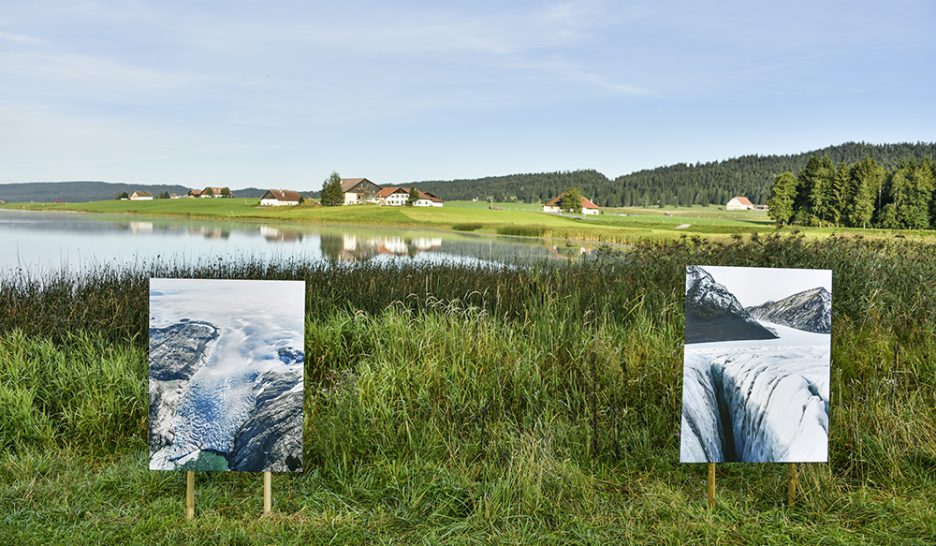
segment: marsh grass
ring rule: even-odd
[[[244,263],[106,270],[79,278],[15,276],[0,284],[0,498],[4,507],[0,535],[6,543],[218,542],[693,543],[931,542],[936,535],[936,331],[936,259],[928,247],[907,242],[771,237],[717,243],[689,238],[673,243],[641,243],[626,252],[568,264],[494,268],[417,265],[334,267],[312,263]],[[274,478],[275,517],[258,520],[260,483],[257,475],[199,474],[199,520],[181,521],[182,474],[147,472],[146,373],[147,277],[151,276],[303,279],[307,281],[305,474]],[[795,508],[784,507],[786,467],[782,465],[719,465],[718,507],[710,514],[704,508],[704,467],[678,464],[684,266],[690,264],[831,268],[834,273],[832,409],[829,464],[801,465],[801,495]]]

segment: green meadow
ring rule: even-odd
[[[447,202],[443,208],[359,206],[335,207],[260,207],[257,199],[235,198],[228,199],[192,199],[137,201],[112,200],[82,203],[14,203],[1,206],[26,210],[72,211],[98,213],[257,221],[269,221],[340,225],[389,225],[400,227],[438,229],[489,234],[556,238],[586,241],[623,243],[643,239],[665,240],[694,235],[719,238],[742,234],[770,234],[778,231],[764,211],[727,211],[717,206],[704,206],[660,208],[606,208],[601,215],[582,218],[542,213],[542,205],[525,203],[495,203],[464,201]],[[824,237],[834,234],[858,234],[868,237],[890,237],[898,233],[901,237],[931,239],[936,233],[931,230],[891,230],[840,228],[787,228],[780,233],[800,231],[811,237]]]
[[[936,261],[931,245],[906,239],[810,238],[799,234],[706,239],[638,240],[621,252],[604,251],[582,261],[542,263],[532,267],[489,267],[419,264],[332,266],[318,262],[220,263],[207,267],[175,265],[100,269],[85,276],[9,274],[0,283],[0,544],[255,544],[384,543],[409,544],[934,544],[936,537]],[[148,277],[299,279],[306,280],[305,471],[297,475],[273,475],[273,516],[261,517],[261,475],[198,472],[195,521],[183,519],[185,473],[147,471],[147,363]],[[684,267],[693,264],[828,268],[834,270],[831,399],[830,462],[799,466],[800,488],[795,505],[786,504],[786,464],[718,464],[716,508],[706,509],[706,465],[679,465]],[[443,209],[461,220],[500,213],[468,205]],[[419,215],[436,212],[374,209],[336,210],[340,214]],[[333,214],[319,209],[281,214]],[[237,202],[208,204],[219,212]],[[504,210],[521,219],[534,211]],[[646,214],[652,224],[670,216]]]

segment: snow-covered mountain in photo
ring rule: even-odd
[[[304,303],[304,282],[222,280],[150,279],[150,468],[156,470],[189,469],[260,471],[300,471],[302,466]]]
[[[682,424],[680,461],[685,462],[823,462],[827,460],[829,416],[829,381],[831,309],[831,271],[783,270],[690,266],[687,270],[687,305],[686,340],[684,359]],[[699,301],[722,309],[708,312],[717,317],[734,315],[743,327],[733,331],[709,327],[704,320],[689,321],[689,312]],[[749,327],[749,319],[772,335],[766,339],[761,332]],[[772,298],[786,291],[787,297]]]

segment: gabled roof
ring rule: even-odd
[[[379,187],[374,183],[365,178],[341,178],[341,186],[342,192],[347,192],[352,189],[359,184],[367,182],[366,183],[375,187]]]
[[[397,193],[409,194],[412,188],[393,186],[391,187],[382,188],[377,194],[377,198],[384,198]],[[420,190],[417,188],[419,199],[424,199],[436,202],[445,202],[441,198],[431,193]]]
[[[440,198],[431,193],[416,189],[418,192],[421,199],[427,199],[434,202],[445,202]]]
[[[586,197],[582,197],[581,206],[586,209],[598,209],[599,207],[594,203]],[[544,206],[557,206],[565,194],[563,193],[547,202]]]
[[[391,187],[383,188],[376,194],[378,198],[385,198],[395,193],[409,193],[408,189],[401,187],[395,187]]]
[[[261,200],[265,199],[272,198],[278,201],[293,201],[298,202],[301,198],[299,192],[291,190],[275,189],[269,189],[261,198]]]
[[[736,196],[731,200],[737,200],[740,204],[748,206],[753,206],[752,202],[746,197],[744,196]]]
[[[141,191],[136,191],[131,194],[131,196],[144,197],[152,197],[152,194],[148,192],[140,190]]]

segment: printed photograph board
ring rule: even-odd
[[[151,470],[177,470],[301,472],[303,464],[304,328],[305,285],[303,281],[156,279],[150,279],[149,305],[149,434]]]
[[[686,463],[717,462],[827,462],[828,456],[829,402],[832,277],[830,270],[815,270],[732,267],[692,265],[686,270],[686,309],[680,461]]]

